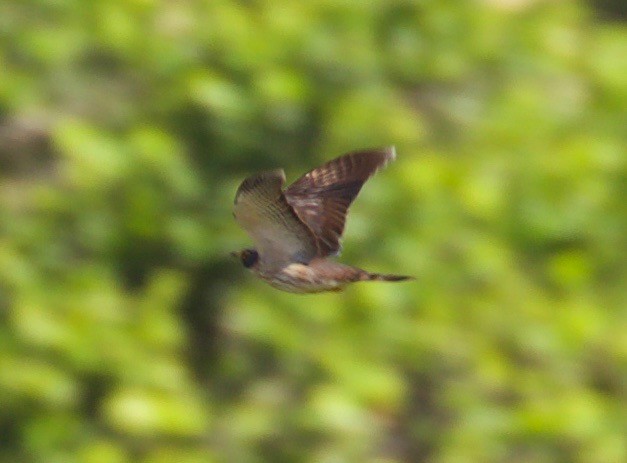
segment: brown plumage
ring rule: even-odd
[[[396,158],[393,146],[385,148],[353,152],[330,161],[304,175],[283,191],[285,175],[282,169],[260,173],[244,180],[238,189],[235,197],[234,216],[251,237],[257,248],[235,253],[247,268],[274,287],[291,292],[304,293],[341,290],[347,284],[358,281],[402,281],[412,278],[407,276],[377,274],[335,262],[329,258],[339,254],[348,209],[366,181],[379,169]]]

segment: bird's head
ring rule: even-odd
[[[232,252],[231,255],[241,260],[242,264],[247,268],[251,268],[257,264],[259,259],[259,255],[257,251],[253,249],[242,249],[244,250]]]

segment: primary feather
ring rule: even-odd
[[[287,188],[285,192],[285,198],[287,202],[294,210],[296,214],[309,228],[315,236],[320,257],[339,253],[348,209],[360,191],[364,183],[377,171],[395,158],[395,147],[386,148],[353,152],[328,162],[304,175]]]

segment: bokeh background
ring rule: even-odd
[[[623,1],[477,0],[473,1],[331,0],[298,1],[4,0],[0,5],[0,461],[57,463],[342,462],[556,462],[617,463],[627,461],[627,15]],[[351,211],[342,260],[375,271],[415,274],[416,282],[399,284],[358,284],[341,293],[301,296],[278,292],[255,279],[228,254],[251,243],[232,218],[232,198],[241,179],[259,169],[285,167],[289,180],[347,150],[391,144],[397,146],[398,160],[367,184]]]

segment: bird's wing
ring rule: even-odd
[[[285,181],[285,174],[281,169],[258,174],[245,179],[238,189],[235,197],[234,214],[237,221],[251,237],[260,256],[265,265],[279,267],[291,262],[308,263],[318,252],[315,239],[311,231],[297,216],[291,206],[287,203],[282,191],[282,187]]]
[[[373,175],[376,171],[395,159],[395,147],[390,147],[352,152],[330,161],[306,174],[296,181],[285,190],[285,197],[287,202],[294,210],[296,214],[315,235],[320,256],[335,255],[339,253],[341,248],[341,239],[345,225],[347,210],[359,192],[366,180]]]

